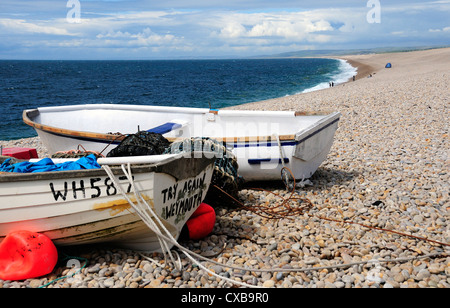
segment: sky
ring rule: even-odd
[[[427,1],[403,0],[317,0],[313,1],[289,0],[226,0],[168,0],[164,1],[138,0],[0,0],[0,59],[94,59],[162,59],[243,57],[267,55],[303,50],[327,50],[360,49],[383,47],[413,47],[450,45],[450,0]]]

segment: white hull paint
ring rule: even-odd
[[[156,251],[160,249],[158,238],[145,224],[115,186],[103,169],[92,170],[70,171],[27,174],[0,174],[0,242],[10,231],[25,230],[46,234],[56,245],[74,245],[100,243],[112,243],[116,246],[148,251]],[[207,193],[213,172],[214,160],[187,158],[177,155],[170,158],[165,157],[160,163],[147,165],[131,166],[135,185],[173,236],[178,237],[185,223],[204,199]],[[130,188],[130,184],[123,175],[119,167],[112,168],[119,179],[120,186],[127,192],[127,196],[134,202],[136,198]],[[183,174],[176,171],[185,166],[190,171]],[[187,204],[174,209],[174,202]],[[167,198],[170,189],[172,198]],[[173,188],[177,186],[177,193]]]
[[[24,122],[35,128],[42,141],[51,153],[76,149],[81,145],[87,150],[108,152],[120,143],[120,137],[108,133],[120,132],[125,135],[135,133],[139,130],[146,130],[170,123],[184,123],[178,128],[167,132],[163,135],[171,141],[181,138],[208,137],[224,143],[236,155],[239,165],[239,173],[246,181],[261,180],[280,180],[280,172],[283,167],[289,168],[296,179],[306,179],[311,177],[327,156],[331,148],[340,117],[340,113],[320,114],[302,114],[291,111],[263,111],[215,110],[192,108],[102,104],[98,105],[79,105],[60,107],[47,107],[24,111]]]

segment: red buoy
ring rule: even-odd
[[[5,280],[22,280],[44,276],[52,272],[58,260],[58,255],[56,247],[48,237],[42,234],[28,231],[16,231],[7,235],[4,240],[0,243],[0,279]]]
[[[216,220],[216,214],[213,208],[207,204],[202,203],[187,222],[186,224],[188,229],[189,235],[190,240],[199,240],[204,238],[210,234],[213,230]]]

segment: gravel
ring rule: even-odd
[[[213,233],[203,240],[181,242],[192,251],[209,257],[211,261],[201,262],[218,276],[212,275],[190,261],[181,253],[182,270],[177,270],[173,265],[165,263],[163,256],[99,246],[91,247],[65,248],[64,253],[79,261],[80,267],[67,267],[67,261],[61,263],[51,274],[41,278],[22,281],[0,281],[0,288],[198,288],[228,288],[241,283],[267,288],[449,288],[450,282],[449,166],[448,96],[449,49],[445,49],[435,56],[440,58],[440,64],[429,69],[425,64],[434,60],[432,52],[420,52],[403,55],[373,55],[367,59],[382,65],[389,58],[394,64],[392,71],[380,70],[371,78],[365,78],[329,89],[234,108],[285,110],[338,110],[343,114],[333,147],[326,161],[313,176],[310,184],[298,189],[296,196],[309,200],[312,204],[301,213],[274,220],[259,216],[252,210],[237,208],[216,208],[217,220]],[[239,193],[241,203],[251,209],[258,205],[273,207],[292,194],[278,183],[250,184]],[[37,148],[41,155],[47,154],[37,138],[14,141],[0,142],[4,146],[23,146]],[[412,67],[414,57],[429,60]],[[289,200],[292,207],[300,206],[300,200]],[[235,283],[220,278],[231,278]]]

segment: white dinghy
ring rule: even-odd
[[[171,246],[161,247],[161,237],[158,230],[166,230],[173,238],[178,239],[183,226],[203,201],[208,191],[213,173],[215,158],[200,154],[190,157],[186,153],[180,154],[119,158],[99,158],[98,163],[103,167],[98,169],[29,173],[0,173],[0,243],[10,232],[24,230],[45,234],[57,245],[73,245],[111,242],[118,246],[145,251],[167,251]]]
[[[239,166],[239,173],[246,181],[263,180],[279,180],[282,167],[289,168],[295,178],[301,180],[310,178],[327,156],[332,145],[340,117],[340,113],[318,114],[289,111],[262,111],[216,110],[193,108],[146,106],[102,104],[46,107],[23,111],[23,119],[25,123],[35,128],[43,143],[51,153],[76,149],[81,145],[87,150],[98,151],[110,150],[119,144],[125,135],[136,133],[139,130],[160,133],[172,143],[180,138],[207,137],[222,143],[236,155]]]

